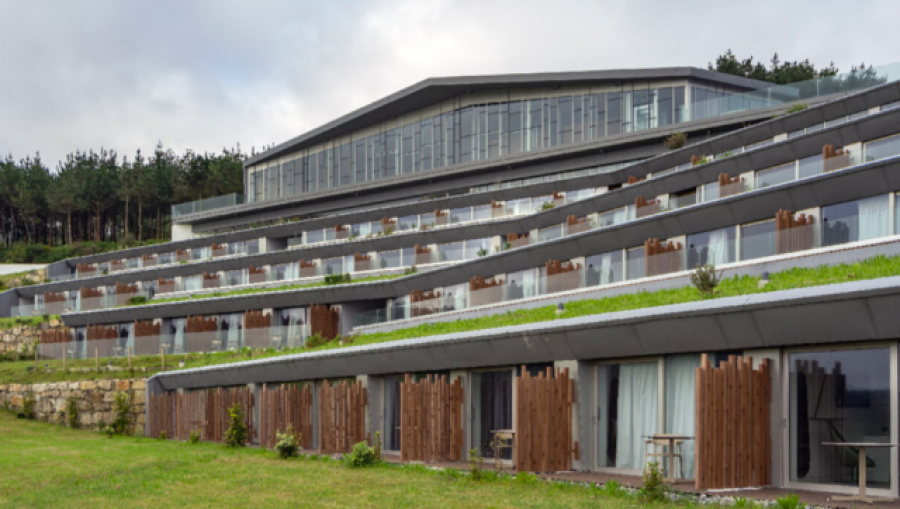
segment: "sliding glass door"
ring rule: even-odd
[[[787,427],[785,441],[787,471],[786,480],[789,486],[855,492],[859,478],[859,448],[822,445],[825,442],[897,443],[896,406],[897,393],[896,362],[896,344],[883,344],[840,348],[795,350],[786,354],[785,378]],[[867,448],[866,473],[868,488],[895,491],[894,474],[895,448]]]
[[[598,425],[596,434],[598,446],[596,466],[600,468],[612,468],[635,471],[643,470],[644,444],[645,436],[659,432],[659,417],[660,413],[659,394],[660,364],[658,360],[641,362],[632,362],[617,364],[600,364],[597,369]]]
[[[513,418],[513,368],[503,370],[476,372],[472,374],[471,397],[472,424],[471,429],[472,437],[472,447],[476,449],[483,458],[494,458],[494,449],[492,445],[492,439],[497,431],[512,430],[514,425]],[[500,452],[500,458],[509,461],[512,457],[510,448],[503,448]]]

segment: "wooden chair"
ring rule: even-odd
[[[645,471],[651,458],[660,458],[660,466],[664,466],[663,461],[670,456],[666,451],[669,446],[669,439],[646,439],[644,442],[645,453],[644,458]],[[674,446],[675,450],[672,456],[673,462],[677,461],[678,465],[680,478],[684,479],[682,451],[682,440],[674,440]],[[672,471],[675,465],[669,465],[669,469],[667,477],[673,478]]]
[[[494,435],[494,440],[492,440],[491,444],[494,450],[495,459],[499,459],[501,449],[510,449],[511,453],[511,458],[514,464],[515,462],[515,432],[512,430],[491,430]]]

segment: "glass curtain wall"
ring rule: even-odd
[[[249,178],[249,201],[254,202],[313,192],[465,163],[489,159],[678,123],[685,121],[685,87],[646,88],[627,86],[620,91],[489,103],[464,107],[363,138],[300,156],[293,160],[255,170]]]

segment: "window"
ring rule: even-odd
[[[527,269],[520,271],[507,274],[506,288],[507,296],[506,300],[513,300],[532,297],[536,295],[538,291],[536,274],[538,269]]]
[[[573,141],[573,136],[574,123],[573,116],[574,114],[572,97],[569,96],[565,97],[560,97],[558,104],[559,128],[559,144],[571,144]]]
[[[796,163],[792,162],[787,164],[772,168],[758,171],[756,177],[756,181],[757,188],[762,188],[783,183],[792,181],[796,179]]]
[[[396,250],[394,251],[390,251],[380,252],[377,254],[379,265],[379,267],[383,269],[388,268],[396,268],[402,266],[401,261],[401,250]]]
[[[602,364],[597,367],[597,400],[598,418],[597,435],[598,457],[597,466],[639,471],[643,468],[645,436],[652,435],[659,432],[659,361],[614,364]]]
[[[561,223],[560,225],[556,225],[539,230],[539,242],[544,242],[552,240],[559,238],[563,236],[563,226]]]
[[[622,258],[622,251],[613,251],[613,252],[585,257],[586,271],[586,286],[592,286],[605,285],[615,282],[622,281],[624,277]]]
[[[645,273],[645,251],[643,246],[635,248],[629,249],[626,252],[626,279],[629,280],[638,279],[644,277]]]
[[[344,273],[344,257],[336,257],[338,258],[322,259],[322,266],[325,274],[331,275],[334,274],[340,274]]]
[[[240,285],[245,284],[245,270],[236,270],[234,271],[226,271],[225,276],[226,286],[236,286]]]
[[[823,241],[823,246],[829,246],[852,242],[868,240],[886,236],[889,234],[889,196],[883,195],[825,207],[822,207]]]
[[[617,209],[600,214],[600,227],[605,227],[623,223],[627,220],[626,213],[627,208],[623,207],[624,208]]]
[[[464,242],[455,242],[457,243],[438,244],[439,261],[443,262],[462,261],[464,258]]]
[[[492,238],[485,238],[487,239],[467,240],[465,242],[465,259],[474,259],[490,253]]]
[[[839,448],[822,445],[823,442],[891,442],[891,429],[896,425],[891,419],[892,391],[891,358],[896,355],[889,347],[878,348],[812,351],[790,353],[787,365],[789,372],[789,473],[791,482],[857,486],[859,482],[855,472],[860,460],[852,448]],[[889,448],[869,448],[867,452],[866,477],[870,488],[889,488],[891,483],[891,453]]]
[[[724,264],[733,262],[735,258],[735,227],[729,227],[713,231],[689,235],[687,239],[688,251],[687,256],[688,270],[704,265],[718,266]]]
[[[202,289],[202,275],[195,275],[193,276],[185,276],[183,279],[183,291],[196,291]]]
[[[291,271],[292,265],[290,264],[273,265],[271,271],[274,281],[281,281],[294,278]]]
[[[359,140],[355,142],[354,157],[354,167],[355,169],[354,182],[359,183],[367,181],[366,163],[367,161],[366,152],[366,140]]]
[[[900,135],[897,135],[865,143],[865,154],[867,162],[888,158],[900,154]]]
[[[777,255],[776,236],[776,224],[774,220],[767,221],[741,226],[741,260],[748,260]]]
[[[285,197],[293,196],[294,192],[293,188],[294,182],[294,160],[281,164],[281,176],[282,180],[280,196]]]
[[[513,425],[512,399],[513,395],[513,369],[509,370],[478,372],[472,374],[471,398],[472,411],[471,442],[473,447],[477,449],[482,457],[494,457],[494,451],[491,442],[494,435],[493,430],[511,429]],[[511,449],[501,449],[500,454],[501,459],[511,459]]]
[[[461,207],[463,208],[449,209],[449,224],[457,223],[470,222],[472,219],[472,211],[471,207]]]

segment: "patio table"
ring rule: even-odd
[[[643,438],[651,440],[668,440],[668,451],[665,455],[665,458],[668,458],[668,468],[665,467],[665,461],[663,465],[667,476],[665,479],[666,482],[676,483],[678,481],[674,476],[674,460],[676,456],[674,450],[675,442],[678,441],[693,440],[695,437],[669,433],[656,433],[658,434],[642,436]],[[683,461],[683,459],[679,459],[679,461]]]
[[[888,443],[864,442],[822,442],[822,446],[845,447],[853,447],[858,448],[859,464],[858,470],[859,488],[858,495],[848,496],[832,496],[833,501],[842,501],[861,502],[871,504],[877,502],[889,502],[894,500],[893,498],[873,497],[866,496],[866,470],[867,466],[866,449],[871,448],[898,447],[900,444]]]

